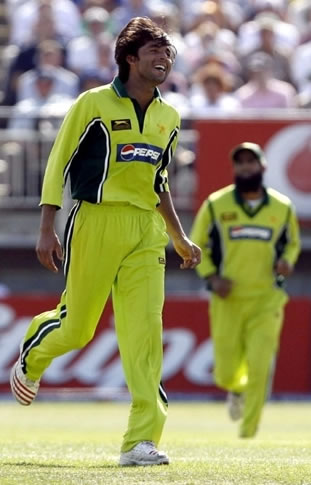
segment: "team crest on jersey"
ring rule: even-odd
[[[236,212],[223,212],[220,216],[222,221],[229,221],[236,220],[238,216]]]
[[[118,120],[113,120],[111,121],[111,125],[112,131],[130,130],[131,128],[131,120],[129,119],[120,119]]]
[[[144,162],[156,165],[160,160],[163,152],[162,148],[152,145],[140,143],[135,143],[131,144],[117,144],[117,162]]]
[[[252,239],[266,241],[270,241],[272,237],[272,229],[264,226],[258,226],[245,225],[241,226],[233,226],[229,227],[229,236],[231,240]]]

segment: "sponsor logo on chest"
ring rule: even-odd
[[[250,239],[260,240],[265,241],[270,241],[272,237],[272,229],[267,227],[261,226],[244,225],[246,226],[239,225],[241,226],[233,226],[229,227],[229,236],[231,240]]]
[[[131,120],[129,119],[120,119],[118,120],[113,120],[111,121],[111,125],[112,131],[129,130],[131,130]]]
[[[160,161],[162,155],[163,149],[159,147],[153,145],[140,143],[135,143],[131,144],[117,144],[117,162],[145,162],[150,164],[155,165]]]
[[[224,212],[222,213],[221,213],[220,217],[222,221],[230,221],[235,220],[239,217],[238,216],[237,212]]]

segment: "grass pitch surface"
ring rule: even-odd
[[[119,448],[126,425],[129,403],[54,403],[36,402],[27,409],[12,402],[0,402],[0,485],[55,485],[138,485],[142,484],[225,485],[311,485],[311,403],[272,403],[266,405],[261,427],[257,437],[250,440],[237,439],[237,424],[228,420],[224,403],[172,403],[160,448],[168,452],[172,463],[168,466],[140,467],[118,467]]]

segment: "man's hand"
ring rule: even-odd
[[[48,269],[54,272],[58,272],[58,269],[55,263],[54,258],[54,252],[58,258],[61,262],[63,259],[63,253],[61,244],[57,235],[53,229],[49,230],[41,230],[39,236],[37,244],[36,249],[37,256],[41,264]]]
[[[275,269],[276,273],[285,277],[289,276],[292,272],[293,271],[293,267],[290,263],[285,260],[281,258],[276,262]]]
[[[187,237],[183,235],[183,237],[173,239],[173,243],[174,247],[178,255],[183,259],[183,263],[179,264],[181,269],[195,268],[201,261],[201,249],[195,244]]]
[[[37,256],[41,264],[48,269],[54,272],[58,272],[58,269],[55,263],[54,258],[54,252],[58,259],[62,261],[63,259],[63,253],[61,245],[58,237],[54,229],[54,223],[56,211],[58,207],[53,205],[43,204],[41,211],[41,216],[40,231],[39,236],[36,247]]]
[[[226,298],[230,293],[232,289],[233,283],[230,279],[222,277],[218,275],[213,275],[208,278],[208,280],[209,284],[213,292],[222,298]]]

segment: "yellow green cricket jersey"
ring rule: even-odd
[[[176,110],[164,101],[156,88],[152,101],[144,114],[136,101],[130,98],[118,77],[111,84],[90,90],[80,95],[67,114],[62,124],[50,154],[44,178],[41,203],[62,207],[63,189],[69,175],[72,198],[99,204],[103,202],[126,202],[145,209],[153,209],[159,202],[159,193],[169,191],[167,173],[167,167],[170,162],[177,143],[177,137],[180,125],[180,118]]]
[[[234,283],[233,294],[237,296],[247,296],[258,294],[278,284],[278,278],[274,271],[275,262],[280,256],[292,264],[296,262],[300,248],[298,224],[292,204],[287,197],[270,188],[264,190],[264,197],[260,205],[253,210],[241,198],[234,185],[230,185],[210,195],[203,203],[195,219],[190,238],[202,248],[202,261],[197,269],[200,276],[205,277],[217,273],[225,277],[232,279]]]

